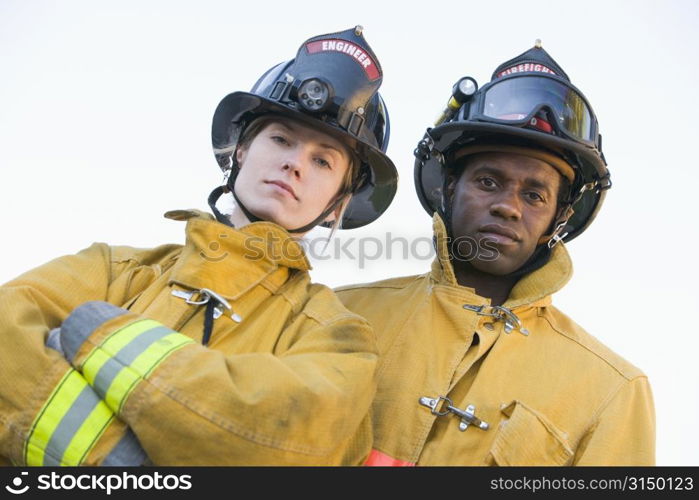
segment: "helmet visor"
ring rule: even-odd
[[[550,110],[559,130],[573,139],[587,143],[595,143],[597,134],[594,116],[584,97],[575,88],[556,79],[544,76],[522,75],[493,82],[490,86],[484,87],[480,107],[480,114],[490,120],[516,124],[526,124],[542,109]]]

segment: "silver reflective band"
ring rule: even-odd
[[[99,394],[107,394],[110,387],[114,380],[125,367],[131,365],[135,359],[145,351],[151,344],[160,339],[173,333],[173,331],[163,326],[160,326],[147,331],[141,334],[117,352],[114,357],[109,359],[101,366],[94,379],[92,385]]]
[[[67,411],[54,431],[45,449],[44,466],[58,466],[62,465],[64,454],[68,450],[71,443],[85,422],[101,401],[101,400],[90,386],[86,385]]]
[[[81,465],[94,445],[114,418],[114,414],[88,384],[84,377],[71,367],[64,375],[35,418],[25,444],[25,463],[30,466],[54,466],[61,465],[74,466]]]

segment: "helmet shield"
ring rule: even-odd
[[[508,125],[519,126],[526,125],[537,119],[535,115],[541,111],[552,114],[553,121],[561,133],[581,142],[594,146],[598,134],[592,111],[584,96],[571,85],[567,85],[557,79],[543,75],[516,75],[498,80],[484,87],[477,100],[470,108],[470,119],[488,119],[492,122],[501,122]]]
[[[280,115],[301,121],[344,142],[359,157],[362,164],[358,170],[362,181],[357,185],[340,227],[347,229],[368,224],[380,216],[392,202],[397,186],[397,170],[385,153],[390,133],[389,119],[386,107],[378,92],[383,74],[378,60],[358,27],[342,32],[314,37],[306,41],[298,50],[295,59],[277,65],[266,72],[249,92],[236,92],[228,95],[221,101],[214,115],[212,127],[212,143],[219,166],[226,172],[232,167],[232,156],[243,131],[255,118],[267,114]]]

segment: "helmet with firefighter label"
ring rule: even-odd
[[[543,157],[570,182],[570,190],[562,201],[564,207],[546,239],[550,247],[560,240],[571,240],[587,228],[601,207],[607,189],[611,187],[610,176],[603,153],[596,116],[584,95],[572,85],[567,75],[538,42],[533,48],[502,64],[494,72],[489,83],[479,88],[473,78],[464,77],[455,84],[447,106],[433,128],[429,128],[415,150],[416,159],[414,172],[417,194],[424,208],[431,216],[436,210],[448,216],[448,200],[443,196],[448,169],[463,157],[481,152],[530,152]]]

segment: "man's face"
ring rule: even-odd
[[[450,181],[447,193],[452,195],[452,234],[463,256],[467,258],[476,269],[494,275],[505,275],[519,269],[533,253],[539,240],[550,228],[557,210],[557,198],[561,177],[555,169],[544,161],[526,156],[510,153],[482,153],[468,157],[466,166],[459,178]],[[475,249],[475,242],[482,251],[464,252],[461,241]]]

